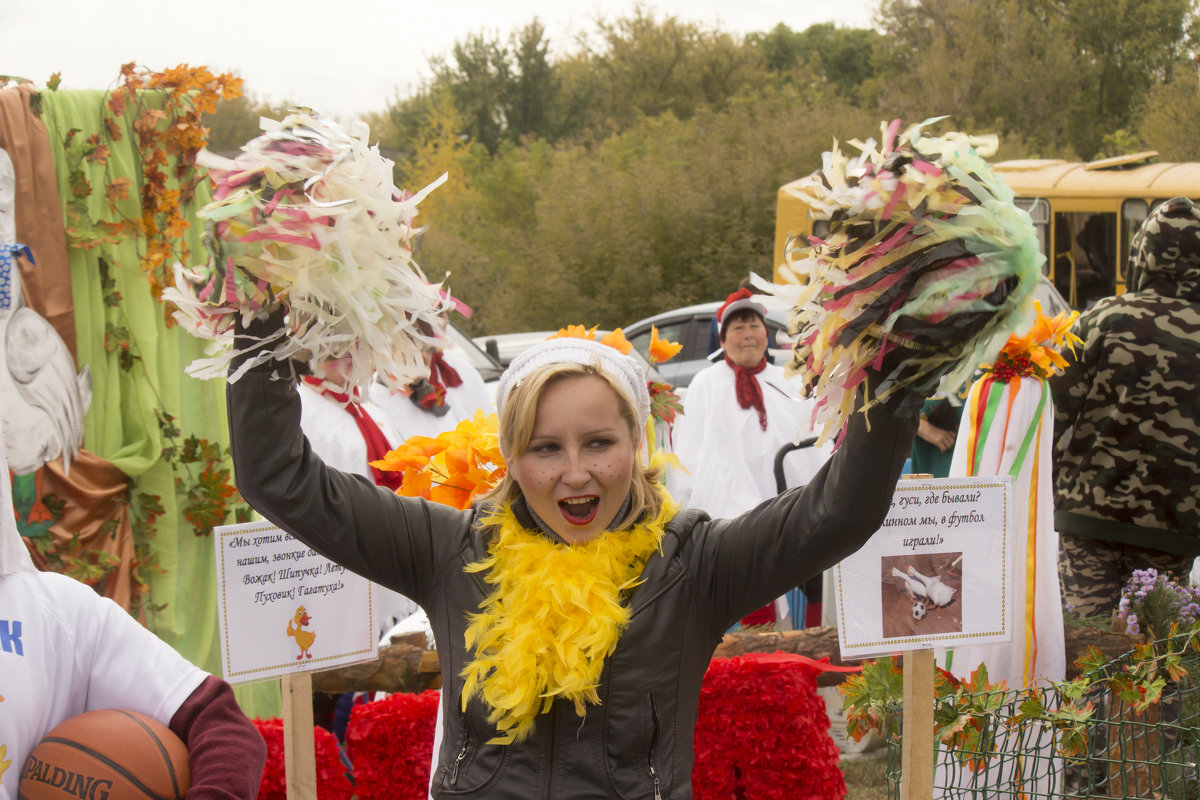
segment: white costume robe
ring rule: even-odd
[[[1015,596],[1012,643],[955,648],[951,669],[954,674],[966,678],[979,663],[986,663],[990,681],[1006,680],[1010,688],[1021,688],[1041,679],[1057,681],[1065,679],[1065,641],[1058,574],[1058,537],[1053,525],[1053,479],[1052,460],[1053,418],[1052,402],[1044,383],[1032,378],[1016,378],[1007,385],[993,384],[991,391],[1002,391],[981,452],[976,452],[974,470],[969,470],[972,442],[978,442],[987,426],[978,402],[983,380],[973,385],[959,427],[950,477],[1010,475],[1016,466],[1013,489],[1013,508],[1018,520],[1014,564],[1010,575]],[[1017,464],[1026,436],[1031,437],[1021,463]]]
[[[799,384],[785,377],[782,367],[769,364],[758,376],[767,415],[767,431],[762,431],[756,410],[740,408],[736,396],[734,369],[722,361],[699,372],[690,384],[684,398],[684,413],[677,419],[673,435],[674,451],[690,474],[671,471],[669,485],[672,495],[682,506],[702,508],[714,518],[726,518],[739,515],[778,493],[774,472],[774,458],[782,446],[814,435],[811,419],[814,401],[800,398]],[[828,448],[808,447],[789,456],[786,462],[788,486],[804,485],[828,458]]]
[[[730,518],[745,512],[778,493],[774,470],[775,455],[786,445],[814,435],[812,424],[813,400],[801,398],[798,383],[785,377],[782,367],[769,364],[756,377],[761,385],[768,428],[762,431],[756,409],[743,409],[737,402],[734,370],[724,360],[700,371],[689,385],[683,401],[684,413],[677,419],[673,434],[674,450],[688,474],[672,469],[668,477],[668,489],[682,507],[702,508],[713,518]],[[790,454],[784,463],[788,487],[806,484],[829,456],[829,448],[808,447]],[[787,617],[786,597],[776,601],[776,619]]]

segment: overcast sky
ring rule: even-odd
[[[184,3],[177,0],[0,0],[0,74],[23,76],[41,85],[55,72],[61,72],[63,88],[107,88],[116,80],[121,64],[132,61],[156,70],[184,63],[207,66],[215,72],[234,71],[245,79],[247,91],[275,102],[289,100],[340,118],[385,108],[393,98],[406,96],[428,75],[427,58],[448,53],[454,42],[479,32],[507,35],[537,17],[544,23],[553,50],[569,48],[573,33],[594,30],[593,19],[622,17],[632,11],[634,0],[316,0],[204,0]],[[834,22],[845,27],[869,27],[879,0],[656,0],[642,4],[660,17],[671,15],[737,33],[768,30],[781,21],[796,31],[818,22]]]

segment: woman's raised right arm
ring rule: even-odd
[[[226,389],[235,478],[240,493],[255,510],[323,555],[357,573],[395,589],[421,603],[428,595],[442,564],[458,553],[469,525],[469,513],[420,500],[400,497],[364,478],[327,467],[312,450],[300,427],[300,402],[290,364],[274,361],[250,368]],[[247,356],[240,357],[230,368],[235,369]]]

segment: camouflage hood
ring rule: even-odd
[[[1188,198],[1176,197],[1161,204],[1145,221],[1132,242],[1128,274],[1128,287],[1135,291],[1151,291],[1162,295],[1200,302],[1200,210]]]

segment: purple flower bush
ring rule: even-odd
[[[1189,630],[1196,626],[1200,613],[1200,589],[1177,583],[1166,575],[1160,575],[1153,567],[1145,570],[1135,570],[1123,588],[1117,611],[1118,619],[1126,623],[1126,632],[1132,634],[1146,633],[1149,638],[1154,639],[1165,637],[1171,633],[1173,624],[1178,623],[1179,630]]]

